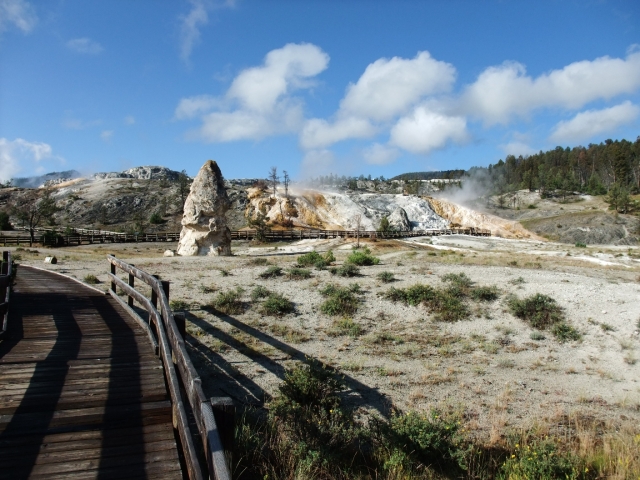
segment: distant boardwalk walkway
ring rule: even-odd
[[[20,266],[12,295],[7,338],[0,343],[0,479],[43,478],[87,479],[182,478],[172,423],[172,408],[165,385],[161,361],[155,356],[146,334],[113,299],[61,276]]]

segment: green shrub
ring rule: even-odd
[[[199,289],[201,293],[208,294],[216,292],[218,289],[217,285],[212,284],[210,285],[203,285],[199,286]]]
[[[435,319],[443,321],[457,321],[468,317],[470,313],[468,308],[464,301],[464,293],[455,285],[445,289],[436,289],[428,285],[417,284],[405,289],[397,289],[393,287],[382,295],[383,297],[394,302],[402,302],[408,305],[415,306],[423,304],[435,313]]]
[[[343,277],[354,277],[360,275],[360,271],[358,267],[354,265],[350,264],[346,264],[339,267],[333,267],[329,270],[331,274]]]
[[[325,260],[319,253],[315,251],[311,251],[298,257],[297,260],[297,264],[300,266],[305,266],[307,267],[315,265],[319,262],[325,262]]]
[[[502,480],[515,479],[576,479],[585,478],[585,467],[579,459],[570,453],[559,452],[555,443],[551,440],[533,441],[530,445],[517,445],[512,454],[503,464],[498,478]]]
[[[330,250],[326,252],[324,256],[324,259],[327,264],[330,264],[336,261],[336,259],[332,251],[333,250]]]
[[[169,303],[172,311],[184,311],[189,309],[189,305],[186,301],[182,300],[171,300]]]
[[[529,204],[527,208],[530,209],[536,209],[537,207],[533,204]]]
[[[98,278],[95,275],[91,274],[87,274],[83,279],[84,282],[90,284],[99,284],[100,282]]]
[[[350,317],[346,317],[339,320],[334,321],[333,325],[334,329],[332,333],[339,335],[345,335],[353,337],[358,337],[363,334],[363,330],[362,326],[356,323]]]
[[[509,301],[509,306],[512,312],[515,316],[524,320],[535,328],[544,329],[549,327],[564,320],[563,310],[554,299],[546,295],[538,293],[527,298],[521,300],[514,296]]]
[[[366,247],[362,248],[364,249],[357,250],[352,253],[347,257],[346,262],[347,264],[351,264],[359,266],[364,266],[379,265],[380,259],[376,257],[372,256],[370,250]]]
[[[412,460],[419,462],[424,465],[441,464],[460,467],[461,471],[465,469],[465,460],[469,449],[459,431],[460,419],[456,416],[444,414],[434,409],[427,414],[415,412],[399,413],[394,414],[387,425],[383,425],[383,429],[393,453],[389,457],[385,465],[386,469],[398,470],[398,467],[408,468]]]
[[[238,287],[237,289],[218,293],[210,305],[219,311],[225,314],[241,314],[244,310],[244,306],[240,298],[244,290]]]
[[[389,283],[395,281],[395,278],[393,273],[388,271],[382,271],[384,272],[380,272],[377,276],[378,280],[382,281],[384,283]]]
[[[499,296],[499,292],[496,286],[482,286],[480,287],[476,287],[471,290],[470,293],[471,298],[478,301],[492,301],[496,300]]]
[[[257,257],[252,259],[247,262],[248,265],[257,266],[265,266],[269,264],[269,260],[267,258],[261,257]]]
[[[321,304],[320,310],[327,315],[336,316],[340,315],[347,316],[353,315],[357,311],[359,300],[356,295],[359,291],[359,284],[356,289],[353,287],[343,287],[334,285],[330,285],[321,290],[321,294],[328,297],[326,301]]]
[[[575,245],[575,247],[581,248],[585,248],[588,246],[584,243],[580,242],[576,242]]]
[[[530,338],[533,340],[537,341],[541,341],[546,339],[546,337],[543,333],[536,331],[535,331],[530,334]]]
[[[271,278],[275,278],[281,275],[282,275],[282,268],[278,266],[272,265],[258,276],[264,279]]]
[[[259,285],[255,287],[251,293],[251,300],[256,301],[260,299],[268,297],[271,293],[266,287]]]
[[[221,276],[226,277],[231,275],[231,274],[228,270],[220,268],[219,271],[221,275]]]
[[[299,268],[295,267],[288,270],[287,275],[289,279],[296,280],[307,279],[311,277],[311,271],[307,269]]]
[[[583,335],[573,327],[565,322],[561,322],[554,325],[551,330],[552,334],[561,342],[572,341],[577,341],[581,339]]]
[[[294,311],[294,304],[284,296],[278,293],[271,293],[265,300],[262,305],[261,310],[263,314],[275,316],[280,316]]]
[[[161,214],[158,212],[153,212],[149,218],[149,223],[154,224],[160,224],[164,223],[164,221]]]
[[[445,274],[442,278],[442,281],[451,283],[455,287],[467,293],[474,283],[465,273],[454,274],[456,273]]]

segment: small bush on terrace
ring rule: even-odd
[[[84,282],[90,284],[96,284],[100,283],[99,279],[94,275],[92,274],[87,274],[83,279]]]
[[[564,315],[562,309],[553,298],[543,294],[538,293],[527,298],[519,299],[514,296],[509,301],[509,306],[512,312],[515,316],[524,320],[533,327],[539,329],[545,329],[564,320]]]
[[[256,301],[260,299],[268,297],[271,293],[267,288],[261,285],[259,285],[255,287],[251,293],[251,300]]]
[[[284,315],[290,313],[294,311],[294,304],[284,296],[278,293],[271,293],[265,300],[262,305],[261,309],[262,313],[267,315],[278,316]]]
[[[585,475],[589,470],[585,466],[584,462],[570,453],[559,452],[555,443],[551,439],[534,441],[529,445],[522,445],[516,444],[514,453],[503,464],[498,479],[505,479],[573,479],[590,478],[590,475]]]
[[[496,300],[499,296],[499,292],[496,286],[482,286],[473,288],[470,293],[471,298],[477,301],[492,301]]]
[[[244,310],[244,306],[240,298],[243,292],[243,291],[239,286],[237,289],[224,292],[219,292],[211,303],[210,305],[219,311],[225,314],[241,314]]]
[[[356,265],[346,264],[339,267],[333,267],[329,270],[331,274],[343,277],[352,277],[359,276],[360,272],[359,268]]]
[[[172,300],[168,303],[170,303],[170,307],[172,311],[182,311],[187,310],[189,309],[189,305],[186,301],[182,300]]]
[[[305,267],[314,266],[319,269],[324,269],[328,265],[335,261],[335,257],[330,249],[324,256],[315,251],[309,252],[305,254],[298,257],[297,262],[298,266]]]
[[[346,262],[347,264],[351,264],[359,266],[364,266],[379,265],[380,259],[376,257],[372,256],[370,251],[366,246],[362,249],[356,250],[347,257]]]
[[[363,333],[363,329],[361,325],[355,322],[350,317],[346,317],[339,320],[334,321],[333,325],[334,329],[328,334],[333,335],[345,335],[353,337],[360,337]]]
[[[389,283],[395,281],[395,278],[393,273],[388,271],[382,271],[384,272],[380,272],[377,276],[378,279],[384,283]]]
[[[295,267],[290,269],[289,269],[287,273],[287,277],[292,280],[298,280],[307,279],[311,277],[311,271],[307,269],[299,268]]]
[[[329,285],[320,291],[321,294],[329,298],[320,305],[320,310],[327,315],[336,316],[340,315],[347,316],[353,315],[357,311],[359,300],[355,295],[361,290],[358,284],[353,284],[348,287],[343,287],[335,285]]]
[[[384,298],[396,302],[402,302],[408,305],[415,306],[423,304],[435,313],[436,319],[443,321],[457,321],[468,317],[470,313],[469,309],[464,302],[465,296],[462,291],[455,286],[444,289],[436,289],[427,285],[417,284],[405,289],[398,289],[393,287],[388,291],[383,294]]]
[[[522,300],[514,296],[509,301],[509,307],[514,315],[524,320],[533,327],[541,330],[550,329],[554,336],[561,342],[579,340],[582,336],[577,330],[566,322],[562,307],[560,307],[554,299],[546,295],[538,293]]]
[[[271,278],[275,278],[281,275],[282,275],[282,268],[274,265],[272,265],[258,276],[264,279]]]

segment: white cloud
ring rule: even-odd
[[[251,139],[252,140],[260,140],[271,135],[295,131],[303,119],[302,108],[294,102],[286,103],[277,106],[272,112],[258,113],[247,110],[238,110],[230,112],[215,112],[202,116],[203,124],[195,136],[210,142],[226,142]]]
[[[366,162],[370,164],[383,165],[391,163],[397,159],[400,153],[397,149],[382,145],[378,143],[374,143],[372,146],[364,150],[363,155]]]
[[[200,36],[200,29],[209,23],[209,12],[215,8],[234,7],[237,0],[213,1],[215,0],[188,0],[192,7],[188,15],[180,16],[181,26],[181,30],[180,35],[181,39],[180,52],[182,60],[187,63],[195,45],[199,42]]]
[[[282,48],[270,51],[265,58],[264,65],[244,70],[234,80],[227,94],[228,98],[237,100],[244,108],[259,112],[270,111],[280,97],[298,88],[306,88],[310,86],[309,79],[317,75],[327,68],[329,61],[329,56],[318,47],[312,44],[293,44],[289,43]]]
[[[204,1],[200,0],[190,0],[192,8],[188,15],[182,17],[181,36],[181,57],[184,61],[188,61],[193,48],[198,41],[200,36],[200,27],[206,25],[208,22],[208,13]]]
[[[203,113],[211,110],[218,106],[221,106],[222,102],[216,97],[209,95],[201,95],[182,99],[181,99],[174,113],[175,118],[179,120],[193,118]]]
[[[589,110],[579,113],[571,120],[559,122],[555,127],[553,132],[550,137],[550,140],[558,143],[583,141],[599,135],[611,132],[621,126],[632,122],[637,119],[640,113],[640,108],[629,101],[626,101],[618,105],[612,107],[599,110]]]
[[[414,59],[407,59],[394,57],[390,59],[382,58],[368,65],[356,84],[350,84],[346,94],[340,105],[341,111],[349,115],[355,115],[379,121],[388,120],[412,107],[419,100],[426,95],[450,91],[456,76],[456,69],[450,64],[436,60],[430,56],[429,52],[424,51],[418,53]]]
[[[224,96],[220,98],[207,95],[185,98],[180,101],[174,114],[177,119],[185,119],[201,116],[203,124],[199,130],[191,135],[212,142],[222,142],[249,139],[258,140],[270,135],[298,131],[303,121],[303,112],[302,103],[292,95],[296,90],[309,88],[313,85],[312,78],[327,68],[329,57],[317,46],[310,44],[288,44],[281,48],[270,51],[265,57],[263,65],[247,69],[239,73]]]
[[[135,117],[131,115],[129,115],[125,117],[123,121],[125,125],[134,125],[136,122]]]
[[[19,29],[24,33],[29,33],[35,26],[37,22],[37,17],[34,9],[31,4],[24,0],[0,0],[0,32],[7,30],[11,24]]]
[[[332,124],[322,119],[312,119],[306,122],[300,134],[300,144],[305,149],[312,149],[323,148],[343,140],[354,138],[369,138],[376,134],[377,128],[371,124],[368,120],[355,117],[341,118]]]
[[[355,84],[350,84],[332,121],[321,119],[310,119],[303,127],[300,138],[300,145],[306,149],[324,148],[341,141],[357,138],[369,138],[375,135],[382,129],[388,127],[385,123],[393,120],[415,106],[417,102],[429,95],[439,94],[450,90],[455,80],[456,74],[455,68],[450,64],[436,60],[430,56],[429,51],[418,52],[415,58],[409,59],[398,57],[379,59],[369,65]]]
[[[503,151],[506,155],[513,155],[517,157],[521,155],[524,157],[537,153],[537,151],[526,143],[521,141],[515,140],[506,144],[498,145]]]
[[[52,147],[46,143],[38,142],[29,142],[20,138],[13,140],[9,140],[5,138],[0,138],[0,181],[7,181],[14,177],[19,173],[23,171],[27,172],[36,170],[42,167],[38,164],[43,161],[50,160],[56,160],[60,162],[65,162],[62,158],[53,154]]]
[[[610,99],[618,95],[635,92],[640,86],[640,52],[631,49],[625,59],[605,57],[601,57],[591,61],[581,61],[572,63],[561,69],[552,71],[534,78],[526,75],[525,67],[520,63],[507,62],[499,66],[490,67],[480,74],[476,82],[468,86],[461,98],[459,108],[464,112],[482,118],[487,126],[499,123],[505,124],[514,116],[525,116],[535,109],[545,107],[559,107],[569,109],[577,109],[592,101],[600,99]]]
[[[114,132],[113,130],[105,130],[101,132],[100,137],[103,141],[108,142],[112,139]]]
[[[431,111],[426,106],[420,106],[415,109],[411,115],[401,118],[391,130],[390,139],[390,144],[411,152],[419,154],[427,154],[434,150],[444,147],[448,141],[464,142],[467,138],[466,118],[458,116],[448,116],[444,114]]]
[[[89,38],[85,37],[83,38],[78,38],[67,41],[66,46],[71,50],[77,53],[85,54],[94,55],[101,53],[104,49],[99,43],[92,40]]]

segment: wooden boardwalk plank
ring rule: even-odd
[[[110,298],[69,279],[20,266],[11,303],[8,336],[0,345],[0,475],[0,479],[41,478],[99,479],[110,478],[183,478],[172,422],[172,411],[161,362],[155,355],[146,335],[119,305]]]

